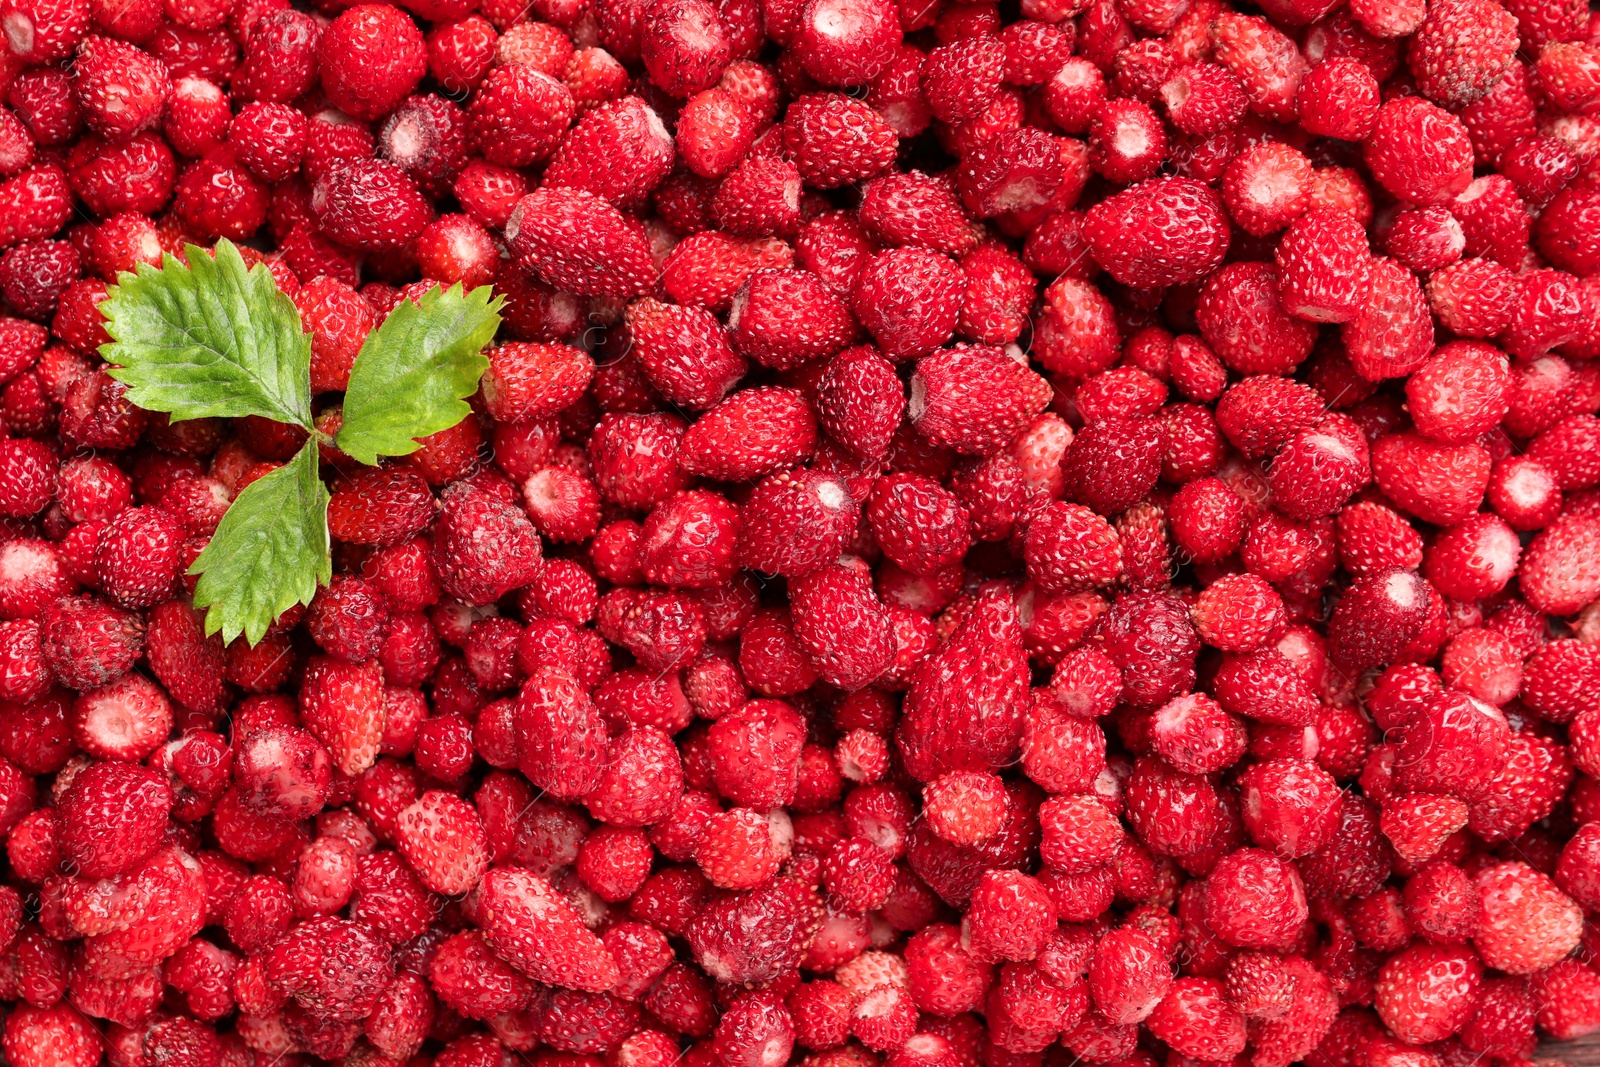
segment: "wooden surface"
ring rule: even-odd
[[[1559,1060],[1573,1067],[1600,1067],[1600,1032],[1575,1041],[1562,1043],[1548,1042],[1542,1045],[1536,1055],[1536,1059],[1554,1059]]]

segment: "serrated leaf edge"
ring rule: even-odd
[[[98,352],[107,362],[106,370],[109,376],[128,385],[127,400],[142,409],[167,413],[173,422],[209,416],[202,414],[185,414],[164,406],[167,402],[150,395],[148,387],[127,381],[131,371],[128,365],[115,362],[114,357],[125,339],[118,335],[115,304],[126,279],[148,279],[169,270],[193,277],[196,269],[186,260],[198,256],[212,259],[220,268],[222,259],[236,261],[248,277],[256,273],[271,274],[265,264],[246,265],[237,247],[226,238],[220,238],[214,251],[191,244],[184,246],[185,260],[165,251],[160,266],[138,263],[134,272],[119,272],[118,281],[107,287],[107,298],[99,304],[106,331],[113,341],[99,346]],[[309,407],[309,381],[308,377],[305,411],[294,411],[274,402],[272,413],[262,412],[262,416],[310,430],[314,430]],[[272,281],[273,299],[293,303]],[[302,332],[308,346],[310,337]]]
[[[205,573],[213,567],[217,555],[248,550],[256,546],[226,545],[221,538],[229,514],[225,513],[216,533],[186,572],[190,575],[200,575],[192,603],[196,609],[205,611],[204,633],[208,636],[221,631],[225,643],[233,642],[242,632],[252,647],[259,643],[273,623],[286,611],[297,604],[309,605],[320,587],[330,584],[332,575],[331,541],[326,518],[328,494],[322,486],[320,506],[316,510],[320,520],[313,529],[310,540],[321,542],[316,574],[289,575],[268,607],[270,617],[258,616],[243,620],[227,619],[217,607],[221,596],[209,596],[204,588]],[[230,513],[254,488],[279,475],[310,479],[320,487],[320,443],[315,434],[288,463],[251,483],[230,503]]]
[[[471,407],[466,401],[475,391],[488,366],[487,358],[482,355],[482,349],[491,343],[501,321],[500,313],[506,302],[504,295],[495,294],[491,285],[478,286],[469,291],[458,281],[448,288],[438,284],[417,298],[404,301],[367,336],[352,366],[351,383],[357,383],[357,371],[366,355],[382,344],[381,331],[391,322],[397,322],[397,330],[404,321],[394,319],[397,314],[429,315],[446,296],[457,295],[463,300],[462,314],[467,313],[475,304],[493,318],[493,325],[484,344],[468,358],[482,361],[472,378],[472,388],[455,396],[453,408],[456,417],[444,425],[409,435],[411,446],[402,450],[380,452],[361,443],[359,436],[351,432],[348,403],[352,390],[347,388],[345,395],[345,416],[334,444],[352,458],[366,465],[376,465],[383,457],[409,455],[422,446],[419,438],[455,427],[471,413]],[[402,311],[406,303],[415,304],[416,312]]]

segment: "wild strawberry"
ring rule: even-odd
[[[22,1067],[44,1067],[53,1063],[67,1067],[90,1067],[100,1061],[103,1054],[103,1041],[99,1033],[85,1016],[65,1002],[42,1008],[23,1003],[8,1017],[2,1038],[7,1059]]]
[[[878,677],[892,662],[894,649],[890,622],[871,587],[864,565],[827,567],[792,581],[791,602],[796,637],[827,682],[847,691],[861,688]]]
[[[1045,404],[1044,381],[992,348],[981,346],[960,346],[920,359],[913,375],[908,416],[922,434],[932,440],[966,453],[983,455],[993,451],[1016,434]]]
[[[55,458],[48,446],[41,442],[22,439],[8,439],[0,448],[0,467],[5,473],[6,489],[0,495],[0,512],[9,517],[26,518],[35,515],[49,503],[51,492],[51,469]]]
[[[1428,273],[1450,265],[1459,259],[1466,246],[1466,235],[1459,221],[1444,208],[1437,207],[1410,209],[1399,213],[1385,239],[1385,249],[1397,261],[1415,272]]]
[[[343,165],[333,169],[315,184],[312,197],[312,211],[324,233],[337,242],[353,248],[368,250],[391,248],[411,240],[432,220],[433,211],[412,178],[391,163],[374,160]]]
[[[854,295],[854,310],[889,358],[902,361],[924,355],[947,341],[955,327],[965,283],[958,266],[945,257],[924,249],[902,248],[876,255],[863,273]]]
[[[539,569],[541,554],[539,540],[525,516],[517,509],[470,484],[461,483],[445,494],[441,517],[434,530],[433,559],[444,588],[467,602],[488,603],[510,590],[528,583]]]
[[[520,267],[535,272],[556,287],[584,295],[630,296],[640,293],[652,286],[657,275],[642,233],[604,200],[586,191],[571,189],[543,189],[519,201],[506,224],[506,241]]]
[[[701,178],[715,179],[723,177],[743,158],[760,130],[758,119],[753,110],[733,93],[721,88],[709,88],[696,94],[683,106],[678,119],[676,146],[686,168]]]
[[[725,981],[762,982],[796,966],[823,921],[823,903],[814,890],[781,876],[749,892],[732,894],[711,903],[688,926],[687,937],[696,960],[714,977]]]
[[[113,38],[89,36],[80,43],[74,67],[74,95],[90,128],[111,140],[123,140],[158,121],[171,88],[164,64],[142,51]]]
[[[773,239],[738,240],[720,231],[706,231],[689,237],[675,246],[662,263],[662,286],[676,303],[703,307],[718,314],[728,311],[734,297],[747,278],[762,268],[780,270],[793,266],[794,252],[786,243]]]
[[[1537,1023],[1546,1033],[1559,1038],[1571,1038],[1591,1033],[1596,1027],[1596,1005],[1600,998],[1600,983],[1593,982],[1589,977],[1594,973],[1575,960],[1567,960],[1556,964],[1532,978],[1529,983],[1538,1008]]]
[[[673,156],[671,138],[656,112],[635,96],[602,106],[585,114],[566,137],[545,172],[548,184],[584,189],[623,207],[641,203],[669,173]],[[628,166],[605,165],[602,160],[628,160]]]
[[[1241,83],[1230,71],[1213,62],[1180,63],[1160,84],[1159,93],[1172,123],[1182,132],[1191,136],[1205,137],[1233,128],[1244,115],[1248,102]]]
[[[1374,480],[1400,509],[1426,521],[1441,525],[1452,525],[1461,521],[1477,509],[1490,473],[1490,456],[1477,444],[1447,445],[1437,444],[1414,434],[1393,434],[1378,438],[1372,444],[1371,457]]]
[[[1539,970],[1564,957],[1574,947],[1579,932],[1581,909],[1548,877],[1519,862],[1494,865],[1481,871],[1475,880],[1484,909],[1473,941],[1489,966],[1514,974],[1524,974]]]
[[[1497,6],[1490,9],[1476,2],[1457,2],[1430,9],[1409,46],[1409,65],[1424,94],[1442,106],[1458,109],[1482,97],[1514,61],[1518,44],[1517,25],[1513,16]]]
[[[948,770],[987,769],[1009,760],[1019,742],[1026,699],[1025,657],[1014,605],[1005,593],[996,590],[982,596],[947,644],[930,658],[914,677],[896,740],[909,773],[926,782]]]
[[[823,428],[856,457],[863,460],[879,459],[885,454],[906,405],[904,390],[889,363],[868,346],[841,351],[829,363],[816,385],[817,417]]]
[[[482,382],[486,407],[496,419],[508,422],[545,418],[569,406],[589,383],[594,371],[593,361],[586,353],[565,344],[537,344],[512,342],[488,350],[489,368]]]
[[[1513,357],[1532,359],[1543,356],[1552,348],[1577,340],[1582,333],[1582,317],[1585,297],[1579,292],[1570,276],[1555,270],[1528,271],[1523,277],[1520,291],[1512,305],[1510,320],[1500,342]]]
[[[1221,984],[1210,978],[1183,978],[1173,983],[1148,1020],[1151,1031],[1183,1054],[1197,1057],[1228,1056],[1233,1048],[1243,1049],[1245,1042],[1245,1021],[1224,996]]]
[[[327,746],[337,765],[347,774],[357,774],[371,766],[376,757],[383,730],[384,703],[380,672],[376,664],[356,665],[330,658],[317,658],[311,662],[300,696],[301,714],[309,730]]]
[[[726,332],[710,313],[698,308],[670,305],[646,298],[630,305],[625,318],[634,344],[635,353],[650,380],[669,401],[694,409],[707,409],[723,397],[744,373],[747,364],[732,349]]]
[[[739,511],[724,498],[705,490],[679,494],[655,509],[646,521],[640,552],[641,566],[649,581],[675,588],[714,588],[733,579],[737,569],[735,557],[739,524]]]
[[[885,244],[924,246],[951,255],[963,255],[975,245],[977,236],[954,191],[947,184],[918,172],[886,175],[867,184],[863,190],[860,218],[864,229]]]
[[[1371,138],[1365,144],[1365,158],[1378,183],[1395,195],[1424,205],[1442,202],[1464,191],[1471,180],[1471,144],[1465,128],[1452,116],[1428,102],[1413,98],[1387,102],[1381,109]]]
[[[1505,760],[1486,790],[1471,806],[1468,826],[1487,841],[1516,838],[1554,806],[1557,796],[1566,792],[1572,777],[1570,761],[1561,749],[1547,740],[1523,733],[1512,733],[1507,741]]]
[[[1077,505],[1057,502],[1049,505],[1031,518],[1026,529],[1024,551],[1029,577],[1049,592],[1068,592],[1113,583],[1122,571],[1124,555],[1122,546],[1115,532],[1105,520],[1088,509]]]
[[[841,94],[829,93],[805,96],[791,104],[785,116],[783,134],[785,149],[794,156],[802,181],[810,187],[822,189],[835,188],[875,177],[893,163],[898,145],[898,134],[872,107]]]
[[[880,74],[894,59],[902,40],[902,28],[894,5],[878,0],[807,0],[801,7],[792,42],[795,53],[806,73],[823,85],[840,88],[865,85]]]
[[[800,178],[793,164],[781,158],[752,154],[736,167],[718,187],[711,201],[711,212],[719,226],[741,237],[792,237],[798,230],[802,221],[800,209]]]
[[[797,577],[835,560],[856,527],[856,508],[846,485],[835,476],[803,469],[768,477],[758,485],[741,511],[743,523],[739,539],[740,565],[759,571]]]
[[[401,852],[425,884],[434,891],[450,895],[460,894],[477,885],[487,865],[487,843],[476,810],[455,795],[432,789],[399,814],[396,825],[396,841]]]
[[[1518,572],[1519,583],[1530,604],[1547,613],[1561,615],[1575,612],[1600,593],[1600,573],[1591,563],[1591,550],[1600,537],[1600,523],[1589,517],[1575,515],[1557,521],[1544,529],[1531,543],[1524,554]]]
[[[1315,330],[1307,323],[1289,316],[1278,299],[1276,275],[1271,267],[1255,263],[1229,265],[1210,277],[1202,290],[1195,314],[1203,337],[1223,363],[1243,374],[1284,373],[1299,364],[1310,351]]]
[[[1363,140],[1370,135],[1377,118],[1380,102],[1378,81],[1365,63],[1354,57],[1331,56],[1317,63],[1301,78],[1295,101],[1299,121],[1303,128],[1320,135],[1352,140]]]
[[[1293,942],[1308,914],[1303,884],[1294,866],[1268,852],[1246,847],[1223,857],[1205,880],[1203,896],[1205,925],[1229,944],[1247,948],[1282,949]]]
[[[867,512],[867,518],[881,547],[897,565],[914,574],[931,573],[959,559],[970,545],[966,513],[954,497],[931,480],[907,474],[889,476],[876,484]]]
[[[411,92],[426,70],[426,55],[422,34],[402,11],[383,5],[366,5],[346,11],[323,31],[317,46],[318,65],[322,73],[324,87],[333,103],[348,114],[367,121],[384,116]]]
[[[962,928],[962,938],[975,958],[989,962],[999,962],[1010,959],[1034,959],[1044,947],[1055,928],[1055,908],[1043,886],[1038,880],[1016,871],[1006,870],[988,870],[981,876],[974,890]]]
[[[106,878],[132,871],[160,846],[172,800],[171,792],[159,774],[135,763],[110,762],[93,764],[79,772],[58,799],[58,810],[61,820],[60,841],[64,856],[87,878]]]
[[[1389,661],[1415,636],[1422,626],[1431,594],[1426,583],[1409,572],[1393,570],[1356,578],[1335,609],[1336,626],[1330,630],[1330,657],[1341,666],[1358,669]]]
[[[858,328],[847,305],[815,276],[806,271],[785,269],[753,271],[734,295],[729,316],[729,330],[737,350],[766,366],[783,371],[819,357],[833,354],[856,337]]]
[[[649,415],[606,415],[596,427],[589,441],[587,456],[593,468],[594,481],[603,497],[634,510],[648,510],[687,486],[689,479],[676,462],[679,444],[684,431],[683,423],[674,416],[662,413]]]
[[[1380,1018],[1398,1038],[1414,1042],[1443,1039],[1459,1031],[1474,1009],[1482,979],[1481,964],[1472,952],[1460,948],[1421,943],[1413,946],[1389,959],[1379,973],[1376,985],[1376,1007]]]
[[[732,47],[717,9],[705,0],[675,0],[671,3],[651,9],[644,18],[641,27],[641,57],[653,83],[671,96],[685,98],[714,85],[732,56]]]
[[[1293,41],[1260,17],[1223,14],[1210,26],[1210,38],[1216,61],[1239,77],[1254,112],[1284,121],[1293,118],[1296,89],[1308,65]]]
[[[47,608],[42,617],[41,643],[45,659],[64,685],[79,690],[91,689],[113,680],[123,674],[141,654],[144,640],[144,626],[139,618],[92,597],[61,597]]]
[[[742,390],[721,401],[686,430],[680,444],[679,462],[687,472],[724,481],[743,481],[761,478],[810,458],[817,441],[816,420],[801,394],[791,389],[768,387]]]
[[[1163,178],[1135,186],[1095,205],[1084,218],[1083,235],[1095,257],[1119,281],[1142,289],[1196,281],[1208,275],[1220,262],[1229,242],[1218,197],[1200,183],[1182,178]]]
[[[432,521],[436,508],[425,480],[409,468],[397,467],[359,470],[336,487],[329,508],[329,527],[334,536],[342,542],[383,546],[398,544],[413,536]]]
[[[291,997],[315,1017],[330,1020],[360,1019],[368,1015],[391,980],[388,972],[390,949],[369,926],[333,917],[320,917],[297,925],[266,954],[266,979],[274,989]]]

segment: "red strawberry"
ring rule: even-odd
[[[762,269],[782,270],[793,265],[795,252],[788,244],[776,239],[738,240],[718,229],[691,235],[676,245],[662,263],[662,287],[675,303],[703,307],[716,314],[728,312],[735,295],[748,277]]]
[[[734,983],[758,983],[768,981],[797,966],[824,921],[823,903],[815,890],[782,875],[749,892],[730,894],[708,904],[688,926],[687,938],[696,960],[714,979]]]
[[[1379,437],[1372,445],[1371,460],[1374,479],[1387,496],[1402,510],[1425,521],[1444,526],[1456,525],[1477,510],[1489,478],[1492,461],[1487,451],[1475,443],[1451,446],[1435,443],[1412,432]]]
[[[633,296],[649,291],[659,276],[641,229],[601,198],[584,190],[547,188],[520,199],[505,226],[505,240],[519,266],[534,273],[558,288],[583,295]]]
[[[366,1018],[392,979],[391,949],[369,925],[332,917],[319,917],[293,927],[266,955],[266,978],[279,993],[291,997],[314,1018],[348,1022]]]
[[[1204,184],[1187,178],[1169,177],[1141,183],[1101,202],[1089,210],[1083,222],[1083,235],[1097,261],[1120,282],[1140,288],[1155,288],[1198,281],[1209,275],[1221,261],[1228,248],[1229,237],[1219,197]]]
[[[679,463],[688,473],[721,481],[735,482],[755,480],[791,467],[811,457],[817,442],[816,419],[802,394],[795,390],[778,387],[757,387],[739,391],[716,404],[686,430],[680,444]]]
[[[86,879],[108,878],[132,871],[161,845],[173,794],[159,773],[134,763],[94,763],[77,774],[59,799],[60,845],[64,856]]]
[[[976,245],[980,235],[948,183],[917,171],[882,176],[864,185],[859,213],[862,227],[883,244],[921,246],[950,255],[962,256]]]
[[[316,657],[309,663],[300,692],[300,711],[308,730],[327,746],[337,766],[348,775],[360,774],[375,762],[383,735],[385,705],[381,670],[376,663],[357,665],[329,657]]]
[[[926,249],[902,248],[879,253],[863,270],[853,297],[855,313],[889,358],[900,361],[922,357],[946,342],[954,331],[966,285],[959,267],[947,257]]]
[[[795,269],[765,269],[752,272],[733,298],[728,317],[729,329],[738,351],[774,370],[789,370],[811,360],[831,355],[856,338],[859,328],[847,305],[816,276],[808,271]]]
[[[522,869],[494,868],[483,879],[481,902],[484,918],[483,932],[486,943],[502,958],[531,979],[561,988],[600,992],[611,987],[620,978],[617,963],[595,934],[590,933],[568,900],[540,876]]]
[[[429,889],[445,895],[461,895],[478,884],[488,864],[488,842],[478,813],[470,804],[453,794],[438,790],[431,790],[398,814],[396,822],[396,843],[410,865]]]
[[[1539,610],[1554,615],[1571,615],[1600,595],[1600,519],[1575,515],[1558,520],[1537,535],[1524,554],[1518,572],[1519,583],[1530,604]]]
[[[605,727],[589,698],[568,673],[556,667],[546,667],[536,671],[524,685],[515,705],[514,722],[521,738],[519,768],[534,784],[560,798],[578,798],[590,793],[599,783],[605,762]]]
[[[1544,738],[1529,733],[1512,733],[1507,742],[1505,760],[1480,797],[1471,803],[1468,827],[1486,841],[1515,840],[1534,823],[1546,817],[1567,791],[1573,776],[1571,761],[1562,747]]]
[[[1377,125],[1365,148],[1365,157],[1377,180],[1391,193],[1420,204],[1439,203],[1463,191],[1471,179],[1472,146],[1464,126],[1447,112],[1418,98],[1388,101],[1380,111]]]
[[[895,160],[899,138],[895,131],[878,112],[867,105],[842,94],[828,93],[800,97],[788,107],[783,126],[784,147],[793,155],[803,183],[814,188],[831,189],[872,178],[890,167]]]
[[[741,237],[791,237],[798,231],[801,221],[800,204],[801,182],[795,165],[780,157],[752,153],[741,162],[723,179],[712,198],[711,212],[719,226]]]
[[[715,404],[730,391],[746,371],[746,361],[733,350],[727,332],[712,314],[700,308],[664,303],[647,297],[630,305],[624,318],[634,345],[633,351],[651,382],[667,400],[692,410],[703,410]]]
[[[89,36],[80,43],[74,66],[74,95],[90,128],[112,140],[124,140],[159,121],[171,87],[165,66],[146,52],[113,38]]]
[[[433,218],[433,208],[412,177],[393,164],[379,159],[344,163],[332,168],[314,186],[312,196],[313,215],[325,235],[343,246],[368,251],[379,251],[396,248],[415,238]],[[207,227],[227,236],[227,229],[208,220]],[[179,193],[183,193],[184,185],[180,182]]]
[[[997,451],[1021,430],[1048,404],[1051,394],[1049,384],[1027,368],[993,347],[960,345],[919,359],[911,381],[911,398],[907,411],[911,423],[929,440],[967,454],[986,455]]]
[[[860,346],[838,353],[828,364],[816,385],[816,406],[818,420],[829,435],[860,461],[880,461],[886,454],[906,407],[905,391],[891,364],[870,346]]]
[[[566,85],[528,65],[514,63],[493,67],[477,91],[468,110],[468,139],[490,164],[506,167],[523,167],[549,156],[561,144],[576,109]]]
[[[858,511],[846,484],[837,476],[813,470],[799,469],[771,476],[758,484],[741,510],[742,525],[738,551],[741,565],[753,570],[796,578],[833,562],[855,531]]]
[[[317,64],[324,89],[335,106],[351,116],[368,121],[385,116],[413,90],[426,71],[426,57],[423,36],[409,16],[396,8],[373,4],[346,10],[323,31],[317,45]]]
[[[144,643],[144,624],[137,616],[114,607],[93,596],[61,597],[47,608],[42,618],[41,644],[44,658],[64,686],[81,690],[93,689],[123,675],[140,656]]]
[[[431,523],[436,512],[436,504],[426,481],[411,468],[402,465],[382,468],[361,468],[336,486],[328,510],[329,530],[335,538],[346,543],[386,546],[398,544],[410,538]]]
[[[673,158],[672,139],[657,113],[637,97],[628,97],[589,111],[565,138],[545,172],[546,184],[583,189],[601,196],[613,204],[626,207],[640,204],[670,172]]]
[[[218,635],[204,636],[199,618],[192,608],[180,601],[169,601],[150,610],[147,621],[146,652],[151,671],[179,704],[192,711],[209,712],[217,707],[224,695],[223,676],[224,671],[222,643]]]
[[[489,603],[508,592],[532,581],[539,571],[542,555],[539,538],[523,511],[467,481],[452,486],[444,495],[443,510],[433,534],[433,561],[445,590],[470,604]]]
[[[1458,0],[1432,7],[1410,43],[1408,61],[1422,93],[1445,108],[1461,108],[1484,96],[1514,61],[1519,43],[1517,19],[1500,6],[1478,0]]]
[[[846,691],[858,690],[877,678],[892,664],[896,652],[890,620],[873,589],[870,574],[864,562],[849,560],[791,580],[790,595],[795,636],[828,683]]]
[[[1272,266],[1260,263],[1240,263],[1227,265],[1206,280],[1194,312],[1201,334],[1217,356],[1229,367],[1243,374],[1284,374],[1298,365],[1310,352],[1316,335],[1313,324],[1291,316],[1279,301],[1277,277]]]
[[[997,589],[983,593],[947,644],[922,664],[913,678],[896,740],[909,773],[922,782],[931,781],[949,770],[988,770],[1012,759],[1021,740],[1022,717],[1027,705],[1028,674],[1016,609],[1008,591]]]

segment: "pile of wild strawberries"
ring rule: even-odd
[[[1524,1067],[1538,1041],[1600,1030],[1600,750],[1600,19],[1574,0],[1258,0],[1260,13],[1201,0],[428,0],[298,9],[285,0],[0,0],[0,295],[0,833],[0,1048],[9,1067],[673,1067],[1384,1067]],[[101,301],[120,272],[218,237],[250,243],[310,331],[319,427],[332,428],[361,340],[402,300],[438,283],[492,284],[508,303],[471,418],[380,469],[323,448],[336,577],[254,646],[205,637],[186,573],[237,491],[295,453],[304,432],[260,420],[172,422],[134,407],[100,364]]]

